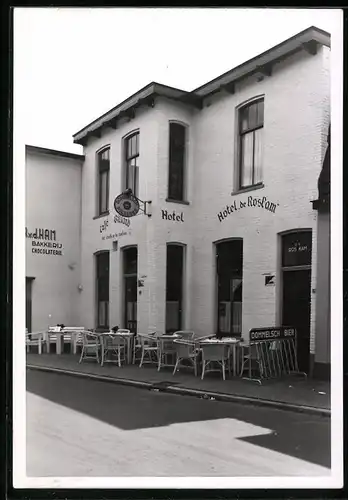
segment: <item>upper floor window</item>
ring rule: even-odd
[[[125,148],[126,170],[126,189],[132,189],[133,195],[137,196],[138,194],[139,174],[139,132],[135,133],[125,139]]]
[[[239,156],[240,160],[239,179],[239,188],[249,187],[258,184],[262,182],[262,167],[263,145],[264,106],[264,100],[260,99],[249,104],[240,109],[239,114]]]
[[[177,123],[170,123],[169,148],[169,164],[168,187],[168,198],[177,201],[184,201],[185,191],[185,163],[186,151],[185,153],[186,145],[186,128],[184,125]]]
[[[109,183],[110,161],[110,148],[108,148],[98,153],[98,216],[107,212],[109,208]]]

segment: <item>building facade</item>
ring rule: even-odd
[[[317,229],[317,213],[309,203],[316,198],[317,182],[326,149],[326,137],[330,116],[330,35],[316,28],[310,28],[195,90],[188,92],[152,83],[74,135],[74,142],[83,145],[84,153],[81,181],[81,204],[80,221],[80,254],[77,258],[80,290],[75,294],[79,323],[89,327],[107,328],[116,325],[146,332],[150,328],[165,331],[192,329],[199,335],[214,333],[247,337],[250,328],[283,325],[296,326],[298,331],[298,352],[300,367],[308,372],[315,352],[316,332]],[[128,218],[121,217],[114,209],[113,200],[127,188],[152,211]]]

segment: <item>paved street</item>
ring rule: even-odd
[[[330,474],[330,419],[323,417],[309,416],[305,414],[180,396],[58,374],[44,373],[27,369],[27,476],[276,476],[321,476]]]

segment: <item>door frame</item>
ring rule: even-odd
[[[28,333],[32,333],[32,316],[33,292],[33,282],[35,279],[35,277],[30,277],[26,276],[26,293],[25,291],[26,299],[25,303],[26,311],[25,315],[26,319],[26,323],[27,321],[27,284],[29,284],[30,290],[30,327],[27,327],[27,324],[26,327],[28,329]]]

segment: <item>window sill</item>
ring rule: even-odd
[[[109,209],[108,211],[98,215],[94,216],[93,219],[94,220],[108,216],[110,213]]]
[[[259,183],[252,186],[244,187],[246,188],[241,188],[237,190],[232,192],[231,195],[233,196],[256,190],[261,189],[265,187],[264,183]]]
[[[165,198],[167,199],[165,201],[170,203],[174,203],[188,205],[190,204],[190,202],[182,200],[177,200],[169,198]]]

